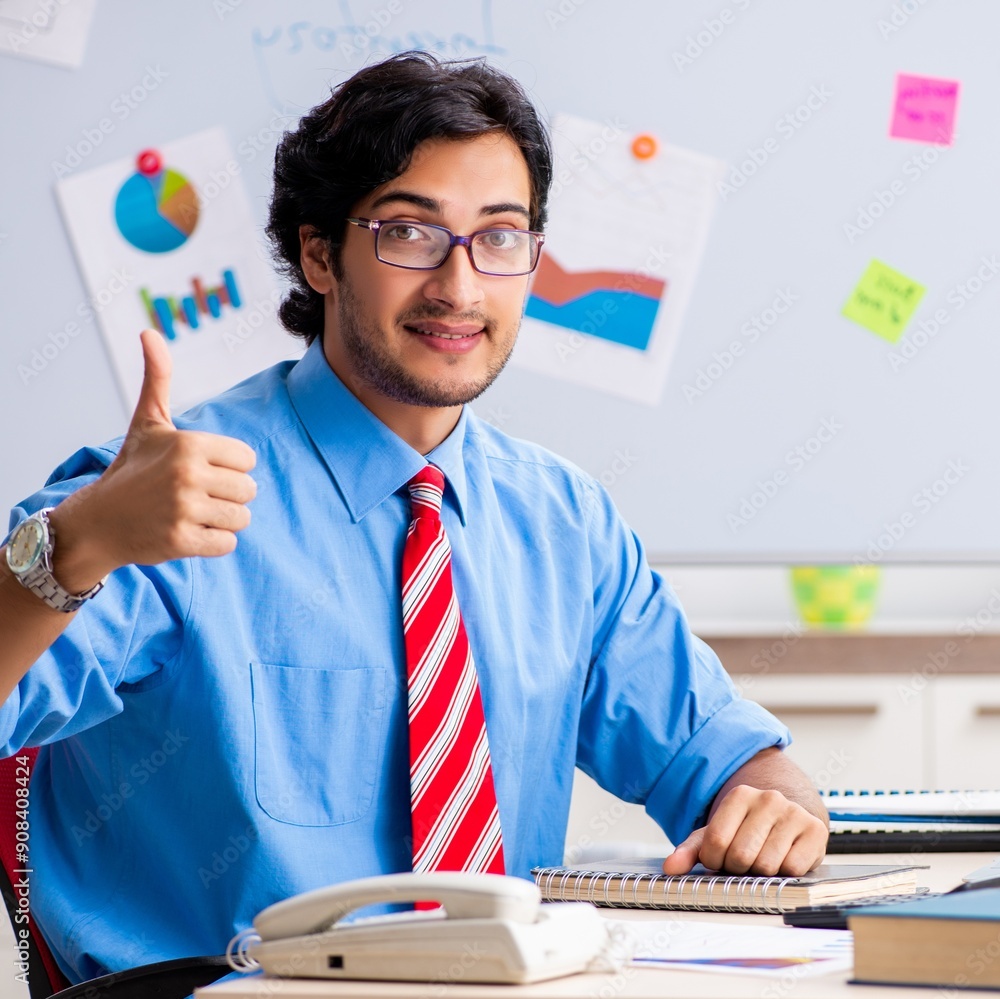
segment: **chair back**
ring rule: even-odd
[[[30,867],[28,851],[31,819],[28,804],[28,787],[38,750],[34,748],[20,751],[16,756],[0,760],[0,888],[13,929],[20,965],[15,970],[15,976],[22,981],[27,981],[31,999],[46,999],[69,984],[59,969],[46,943],[30,914],[30,897],[26,879]]]

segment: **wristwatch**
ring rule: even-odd
[[[49,506],[24,520],[7,540],[6,555],[7,564],[19,582],[53,609],[68,613],[76,611],[104,587],[106,576],[85,592],[74,595],[65,590],[53,577],[52,558],[55,542],[55,533],[48,516],[53,508]]]

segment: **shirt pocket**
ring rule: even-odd
[[[264,812],[278,821],[301,826],[332,826],[359,820],[370,808],[382,760],[386,714],[386,670],[382,668],[323,668],[251,663],[252,693],[255,736],[255,786],[257,801]]]

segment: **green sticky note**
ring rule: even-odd
[[[890,342],[895,343],[900,339],[907,324],[925,293],[926,288],[878,260],[873,259],[864,273],[842,311],[842,315],[854,321]]]

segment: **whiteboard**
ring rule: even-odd
[[[509,433],[547,445],[601,479],[655,561],[996,561],[1000,556],[1000,449],[995,382],[1000,350],[996,256],[1000,251],[995,98],[1000,91],[1000,7],[989,2],[739,0],[671,4],[647,0],[380,0],[346,3],[181,0],[171,5],[98,0],[82,64],[76,71],[1,54],[0,263],[4,303],[0,400],[7,450],[0,472],[0,497],[8,507],[31,492],[72,449],[120,434],[128,419],[97,326],[85,320],[38,376],[25,383],[17,370],[64,329],[87,297],[52,193],[56,167],[77,151],[80,171],[219,124],[227,131],[260,227],[266,216],[272,154],[278,136],[335,84],[377,55],[417,46],[455,57],[484,55],[521,79],[545,114],[615,121],[674,146],[723,161],[735,189],[720,193],[661,399],[640,403],[511,365],[474,408]],[[961,81],[955,141],[947,147],[888,137],[897,73]],[[839,314],[872,259],[882,261],[927,288],[901,342],[893,344]],[[90,150],[84,139],[104,117],[114,124]]]

